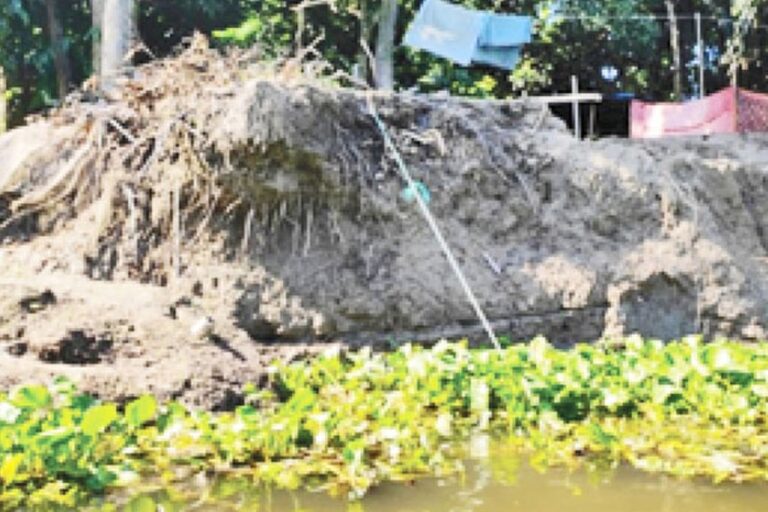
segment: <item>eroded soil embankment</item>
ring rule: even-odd
[[[52,115],[50,120],[0,136],[1,303],[0,308],[0,383],[6,385],[64,372],[76,378],[86,390],[117,398],[147,391],[209,407],[227,407],[239,401],[241,383],[260,379],[265,365],[275,357],[294,357],[333,342],[390,344],[408,340],[481,334],[480,326],[415,206],[402,198],[403,185],[367,110],[365,93],[290,80],[259,65],[233,62],[198,47],[169,64],[148,66],[117,100],[97,104],[75,103]],[[559,122],[536,106],[408,95],[378,95],[373,99],[415,176],[429,188],[432,209],[496,329],[518,340],[540,334],[564,343],[632,332],[668,339],[695,332],[752,339],[765,337],[767,295],[768,139],[757,135],[642,142],[622,140],[574,141]],[[200,343],[189,329],[209,316],[213,324],[211,340]]]

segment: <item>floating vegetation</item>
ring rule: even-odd
[[[384,481],[405,481],[428,475],[447,475],[461,471],[462,442],[480,430],[514,445],[538,467],[612,467],[624,462],[642,470],[739,482],[768,479],[768,345],[720,341],[706,345],[694,337],[668,344],[634,338],[557,350],[542,339],[496,351],[468,349],[466,343],[441,342],[429,349],[408,345],[393,353],[328,353],[309,361],[274,367],[268,387],[247,389],[247,403],[226,414],[190,410],[177,403],[159,404],[147,395],[122,407],[79,394],[70,382],[59,380],[52,387],[26,386],[0,397],[0,509],[74,507],[95,495],[153,479],[172,484],[196,474],[234,472],[259,484],[291,489],[302,487],[357,499],[373,486]]]

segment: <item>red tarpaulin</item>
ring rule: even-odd
[[[656,138],[677,135],[703,135],[717,133],[731,133],[747,131],[768,131],[768,95],[742,90],[735,87],[729,87],[704,98],[684,103],[648,103],[637,100],[632,101],[630,112],[630,138]]]

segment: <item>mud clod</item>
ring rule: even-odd
[[[619,310],[627,333],[642,332],[646,335],[657,339],[668,340],[679,339],[683,336],[701,331],[697,310],[698,299],[695,284],[676,280],[665,274],[655,274],[635,288],[626,291],[620,299]]]
[[[26,313],[35,313],[49,306],[56,304],[56,297],[50,290],[46,290],[39,295],[35,295],[23,298],[19,303],[20,308]]]
[[[37,355],[40,360],[48,363],[76,365],[90,365],[114,361],[112,351],[114,343],[112,339],[99,338],[80,330],[68,332],[66,337],[53,344],[37,347]]]

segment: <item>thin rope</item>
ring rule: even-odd
[[[460,283],[467,297],[489,338],[497,351],[502,351],[495,333],[470,286],[428,207],[400,154],[393,142],[386,128],[377,111],[370,92],[367,96],[368,109],[383,137],[385,144],[394,157],[401,175],[406,182],[409,190],[413,190],[415,198],[423,215]]]
[[[556,20],[560,19],[571,20],[613,19],[624,20],[670,20],[670,15],[635,15],[615,16],[609,15],[605,16],[597,15],[562,15],[554,14],[550,17]],[[718,21],[725,22],[735,22],[732,18],[719,17],[715,16],[701,16],[702,20]],[[696,19],[695,15],[678,15],[675,19],[682,20],[694,20]]]
[[[556,21],[579,21],[602,20],[622,20],[645,21],[670,21],[669,15],[636,15],[614,16],[588,15],[563,15],[553,14],[543,22]],[[738,19],[708,15],[702,15],[700,19],[703,21],[715,21],[722,24],[731,24],[740,23],[743,21]],[[690,21],[696,21],[696,15],[678,15],[675,19]],[[749,29],[767,29],[768,25],[764,24],[755,24],[749,23]]]

